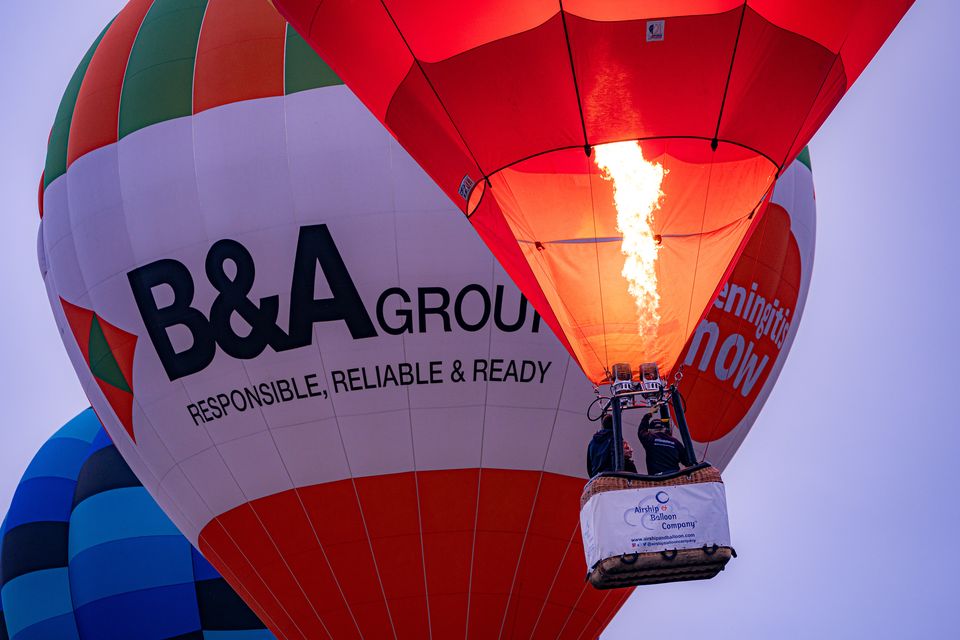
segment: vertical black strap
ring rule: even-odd
[[[572,78],[576,96],[584,143],[584,150],[587,156],[591,156],[591,149],[586,130],[582,104],[574,62],[565,13],[562,0],[558,0],[559,4],[560,12],[568,54]]]
[[[726,81],[722,100],[719,112],[714,136],[711,142],[711,148],[715,151],[718,146],[718,139],[720,126],[731,79],[734,66],[746,10],[748,1],[744,0],[736,37],[728,75]]]

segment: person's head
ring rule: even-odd
[[[659,416],[652,419],[652,424],[651,428],[657,430],[667,431],[669,432],[671,428],[670,420],[666,417],[659,417]]]
[[[613,429],[613,419],[612,414],[603,414],[601,421],[601,427],[604,429]]]
[[[651,414],[645,413],[641,419],[640,423],[638,427],[638,434],[651,428]]]
[[[663,417],[657,414],[651,413],[646,413],[642,418],[638,428],[638,434],[648,430],[656,431],[663,430],[669,430],[670,428],[669,418]]]

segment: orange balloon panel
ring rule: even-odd
[[[642,145],[644,157],[663,166],[664,174],[659,209],[653,212],[651,231],[660,239],[655,267],[659,296],[657,333],[640,333],[636,304],[624,275],[623,235],[618,228],[612,181],[603,178],[597,165],[579,149],[554,152],[512,166],[490,177],[490,192],[500,206],[480,206],[470,220],[481,232],[504,217],[553,313],[560,330],[585,373],[595,382],[604,378],[612,362],[656,361],[665,372],[673,368],[692,326],[696,324],[750,226],[750,218],[740,213],[756,209],[760,202],[749,200],[751,193],[764,191],[773,179],[770,163],[728,145],[714,153],[702,140],[651,141]],[[716,157],[713,165],[699,161],[704,153]]]

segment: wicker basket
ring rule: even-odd
[[[732,547],[715,546],[701,548],[642,553],[626,554],[603,559],[594,565],[587,577],[592,586],[598,589],[608,589],[669,582],[710,579],[717,575],[736,554]],[[585,486],[581,498],[581,510],[593,495],[609,491],[715,482],[722,482],[720,474],[716,469],[708,464],[702,464],[668,476],[646,476],[622,473],[601,475],[594,478]]]

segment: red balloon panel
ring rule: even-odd
[[[254,501],[216,517],[200,534],[200,549],[238,585],[281,638],[422,637],[459,637],[465,633],[476,638],[595,638],[617,609],[624,594],[595,591],[584,580],[584,555],[577,520],[577,500],[583,480],[547,473],[493,469],[462,469],[394,474],[340,481],[291,490]]]

